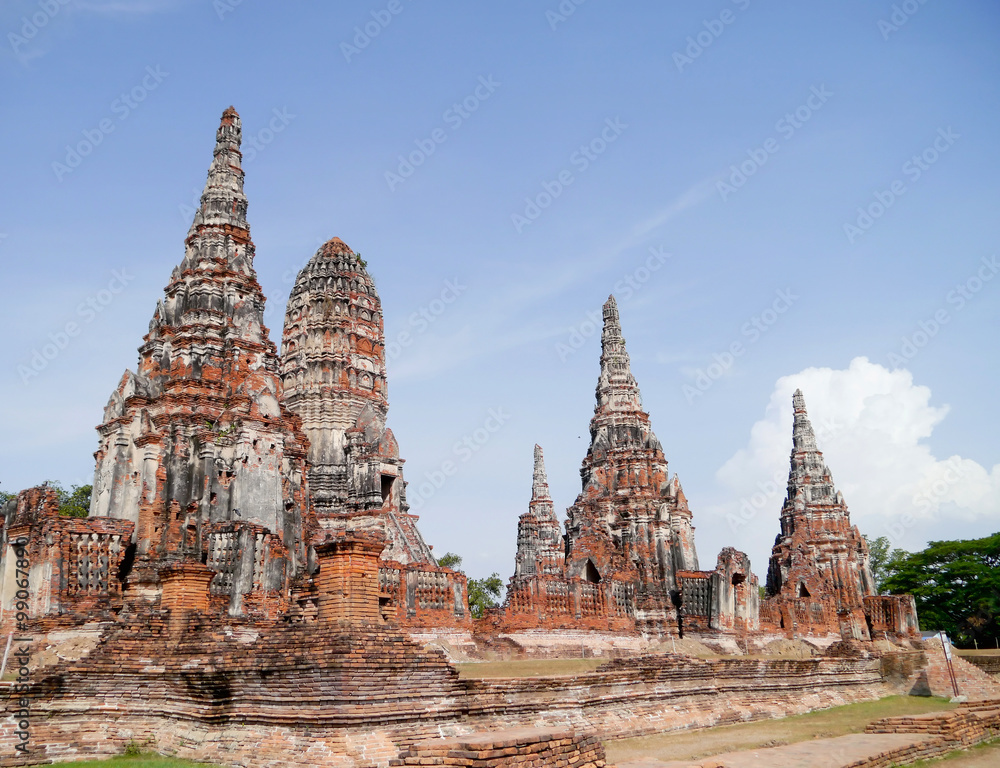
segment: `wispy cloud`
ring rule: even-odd
[[[719,177],[715,175],[697,183],[669,202],[665,207],[649,218],[635,226],[630,234],[619,247],[620,251],[640,244],[664,225],[681,214],[710,198],[715,190],[715,184]]]
[[[84,11],[102,15],[148,15],[169,12],[190,4],[193,0],[91,0],[83,2],[77,2],[74,7],[80,11]]]

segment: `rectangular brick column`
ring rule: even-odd
[[[159,569],[162,588],[160,606],[170,610],[169,626],[173,629],[182,626],[186,617],[192,613],[207,613],[209,608],[209,586],[216,573],[200,562],[186,560],[169,563]]]
[[[384,539],[348,534],[344,537],[326,542],[316,547],[320,569],[314,578],[319,598],[318,607],[318,617],[320,621],[345,621],[353,623],[380,623],[382,619],[379,607],[379,558],[385,546]]]

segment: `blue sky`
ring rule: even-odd
[[[575,499],[598,371],[599,334],[590,320],[613,290],[645,407],[693,509],[703,568],[729,543],[747,551],[761,577],[778,522],[790,445],[791,391],[801,385],[834,476],[863,532],[914,550],[930,539],[987,535],[1000,528],[1000,408],[996,394],[1000,307],[997,137],[1000,9],[986,1],[770,3],[748,0],[689,3],[417,2],[264,3],[259,0],[12,0],[0,6],[0,262],[3,266],[0,490],[13,491],[50,478],[67,484],[89,482],[102,407],[135,354],[157,299],[183,252],[183,238],[208,167],[219,115],[232,103],[242,115],[249,217],[275,341],[294,274],[326,239],[338,235],[367,259],[383,300],[387,342],[411,335],[389,360],[390,423],[399,440],[422,532],[438,553],[458,551],[472,576],[512,573],[517,518],[530,497],[532,445],[542,444],[557,510]],[[438,489],[427,480],[449,459],[459,470]]]

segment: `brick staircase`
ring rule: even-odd
[[[991,699],[1000,699],[1000,681],[953,652],[952,661],[960,695],[965,696],[971,701],[977,701]],[[912,693],[939,696],[950,698],[954,695],[944,653],[939,641],[928,641],[925,652],[928,664],[924,674],[922,672]]]

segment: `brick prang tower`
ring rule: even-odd
[[[833,595],[838,612],[853,612],[862,607],[864,598],[875,594],[874,581],[870,570],[868,547],[856,526],[852,526],[849,512],[842,494],[835,488],[831,474],[818,447],[801,390],[796,390],[793,396],[794,425],[787,493],[780,515],[781,533],[777,536],[768,567],[766,591],[767,598],[806,599]]]
[[[542,448],[537,443],[534,447],[534,461],[532,493],[528,512],[520,516],[518,524],[518,546],[515,562],[514,581],[538,575],[562,575],[565,561],[565,546],[560,524],[549,491]]]
[[[581,469],[583,490],[567,513],[567,576],[597,582],[610,578],[634,583],[636,617],[639,624],[665,625],[673,622],[677,572],[698,570],[692,516],[676,476],[671,480],[661,444],[652,430],[647,412],[643,412],[639,388],[632,374],[615,300],[611,295],[603,308],[601,371],[596,390],[596,407],[590,423],[591,444]]]
[[[137,371],[126,371],[105,409],[96,461],[90,516],[127,519],[135,524],[136,568],[172,558],[205,559],[225,573],[214,584],[214,592],[283,589],[306,565],[306,542],[310,524],[306,464],[306,441],[297,417],[283,406],[277,352],[262,321],[265,302],[254,268],[254,247],[246,218],[247,206],[241,162],[241,120],[232,106],[221,115],[213,157],[199,207],[186,238],[184,259],[173,271],[162,300],[158,302],[140,351]],[[228,545],[241,536],[257,541],[258,549]],[[247,558],[248,568],[240,569],[238,558]]]
[[[283,337],[281,370],[287,407],[300,416],[309,442],[309,483],[320,526],[332,530],[380,529],[388,539],[382,558],[405,564],[436,564],[430,550],[416,527],[417,516],[409,514],[398,443],[386,423],[388,408],[382,305],[365,261],[338,237],[325,243],[299,273],[288,302]]]

